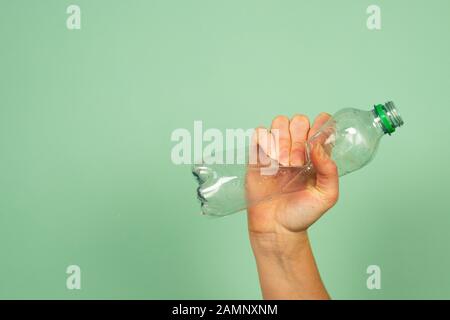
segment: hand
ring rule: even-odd
[[[315,172],[306,177],[299,183],[295,192],[276,195],[272,199],[252,205],[248,208],[248,225],[251,238],[257,238],[270,243],[276,234],[279,240],[281,235],[290,237],[304,232],[329,209],[335,204],[338,198],[338,175],[336,166],[321,144],[317,142],[311,150],[311,161]],[[259,170],[248,170],[247,178],[247,193],[251,199],[264,198],[265,194],[278,193],[282,187],[295,177],[301,171],[300,167],[305,164],[305,148],[307,139],[314,135],[329,119],[330,115],[322,112],[315,120],[311,128],[308,118],[302,115],[296,115],[290,120],[284,116],[278,116],[273,120],[271,130],[278,130],[278,139],[274,138],[270,132],[263,128],[257,128],[257,136],[265,136],[260,133],[266,133],[269,141],[278,141],[277,159],[281,166],[275,175],[263,176]],[[272,157],[271,151],[265,150]],[[266,241],[269,236],[271,241]]]
[[[333,131],[332,125],[329,131],[315,135],[319,128],[331,118],[328,114],[322,113],[316,119],[311,128],[307,117],[298,115],[291,120],[282,116],[276,117],[272,123],[272,132],[260,127],[255,136],[258,156],[261,152],[281,165],[274,175],[263,175],[260,167],[263,163],[257,163],[256,168],[249,165],[246,177],[246,190],[248,201],[265,199],[250,205],[248,211],[248,225],[252,248],[255,255],[263,298],[268,299],[328,299],[329,296],[322,282],[309,242],[306,230],[330,208],[335,204],[338,198],[338,174],[336,166],[329,156],[332,145],[326,143],[329,133]],[[305,176],[305,155],[306,141],[313,136],[314,143],[309,144],[312,168]],[[272,135],[277,132],[278,140]],[[286,193],[286,185],[291,192]],[[267,201],[269,194],[273,196]]]

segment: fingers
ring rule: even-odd
[[[312,136],[319,131],[319,130],[331,117],[331,115],[327,113],[323,112],[316,117],[312,126],[309,132],[308,137],[308,138]]]
[[[289,119],[284,116],[277,116],[272,122],[271,132],[275,141],[278,152],[278,160],[281,165],[285,166],[289,166],[289,157],[291,145],[291,139],[289,129]]]
[[[331,206],[335,204],[338,198],[339,191],[338,180],[338,172],[337,168],[335,164],[330,157],[325,151],[321,144],[314,144],[311,154],[311,160],[316,171],[316,188],[327,205]]]
[[[266,155],[273,159],[277,160],[282,166],[302,166],[305,162],[305,151],[307,139],[317,133],[322,126],[332,117],[326,113],[321,113],[316,118],[311,128],[308,118],[303,115],[296,115],[290,120],[285,116],[278,116],[273,119],[270,132],[265,128],[260,127],[256,129],[256,142],[259,148],[262,149],[263,156]]]
[[[267,165],[271,163],[270,159],[276,160],[278,157],[275,140],[273,136],[269,131],[269,130],[263,127],[259,127],[255,129],[253,134],[249,152],[249,164],[254,165]]]
[[[290,122],[289,129],[291,138],[290,157],[290,166],[302,166],[305,162],[305,145],[310,127],[309,120],[306,116],[302,115],[295,115]]]
[[[338,171],[335,163],[331,158],[331,149],[328,145],[324,147],[324,140],[329,136],[326,132],[315,137],[312,141],[308,139],[318,132],[321,128],[331,117],[328,113],[321,113],[316,118],[311,128],[308,118],[303,115],[296,115],[290,120],[284,116],[278,116],[272,122],[271,131],[261,127],[256,129],[256,134],[254,138],[258,147],[262,152],[258,152],[260,160],[261,153],[277,161],[284,166],[301,166],[305,164],[305,149],[307,141],[311,141],[309,145],[311,148],[311,160],[316,173],[315,188],[325,205],[329,207],[333,206],[337,201],[339,192],[338,177]],[[330,134],[334,131],[330,129]]]

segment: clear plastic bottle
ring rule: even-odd
[[[271,175],[265,175],[261,171],[261,166],[247,164],[212,164],[204,159],[202,163],[193,166],[192,171],[199,184],[197,192],[203,214],[214,216],[224,216],[244,209],[253,204],[268,200],[276,195],[300,190],[309,176],[314,175],[314,169],[310,160],[309,154],[315,144],[321,144],[324,149],[331,157],[338,169],[339,177],[359,169],[368,164],[375,155],[382,136],[393,133],[397,127],[403,125],[403,121],[392,101],[387,103],[375,105],[372,110],[366,111],[350,108],[343,109],[334,114],[314,136],[310,137],[306,143],[306,160],[305,165],[298,167],[287,167],[276,164],[276,179]],[[276,185],[267,182],[267,192],[259,192],[257,198],[252,197],[247,190],[248,177],[253,174],[260,175],[258,183],[264,183],[264,179],[276,180]],[[275,160],[271,159],[269,166],[273,167]],[[248,161],[249,153],[246,147],[245,153]]]

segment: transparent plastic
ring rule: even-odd
[[[330,155],[338,169],[339,177],[357,170],[368,164],[375,156],[381,137],[388,133],[379,116],[375,110],[366,111],[350,108],[339,110],[315,135],[308,139],[305,148],[305,165],[298,167],[288,167],[280,165],[276,160],[268,157],[269,161],[263,164],[248,164],[252,149],[249,145],[245,150],[235,151],[245,153],[246,159],[245,164],[206,164],[211,162],[204,158],[202,163],[193,166],[192,171],[198,182],[197,194],[201,204],[202,214],[216,216],[224,216],[240,211],[253,204],[269,200],[276,195],[298,191],[307,186],[308,182],[314,175],[314,168],[310,160],[310,153],[315,144],[320,144],[326,153]],[[392,102],[388,102],[383,107],[387,119],[394,129],[402,125],[403,121]],[[258,188],[257,196],[254,196],[252,191],[256,184]],[[276,168],[273,172],[269,171]]]

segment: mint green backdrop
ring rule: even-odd
[[[384,137],[376,159],[366,168],[342,179],[340,202],[309,231],[324,282],[334,298],[450,298],[449,126],[450,106],[450,1],[365,0],[317,1],[217,0],[81,1],[0,1],[0,298],[160,298],[260,298],[256,270],[247,238],[245,212],[221,219],[201,217],[195,195],[195,184],[187,166],[174,166],[171,161],[171,132],[177,128],[193,129],[193,120],[202,120],[205,128],[249,128],[268,123],[278,114],[305,113],[312,118],[323,110],[332,113],[343,107],[369,108],[375,103],[394,99],[406,122],[392,137]],[[372,32],[366,28],[366,9],[371,3],[381,6],[382,30]],[[82,290],[66,290],[66,268],[73,263],[82,269]],[[369,291],[366,287],[366,268],[373,263],[382,269],[382,289]],[[72,3],[81,7],[81,30],[66,29],[66,8]]]

